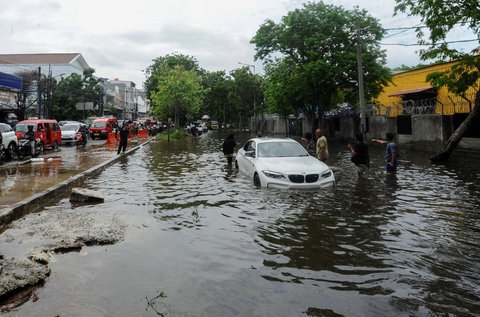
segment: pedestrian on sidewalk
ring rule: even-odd
[[[127,125],[125,124],[123,124],[119,131],[120,137],[117,153],[117,155],[121,153],[120,152],[124,153],[126,149],[127,145],[129,131]]]

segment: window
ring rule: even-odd
[[[396,120],[397,129],[397,133],[399,134],[408,135],[412,135],[412,125],[411,116],[398,116]]]
[[[43,126],[40,122],[37,126],[37,131],[39,132],[43,131]]]

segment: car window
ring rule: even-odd
[[[292,157],[309,156],[308,152],[299,143],[293,142],[270,142],[266,143],[262,143],[258,145],[258,150],[257,157]]]
[[[245,144],[244,149],[246,151],[255,151],[255,143],[254,141],[250,141]]]
[[[43,131],[43,125],[39,123],[37,126],[37,131]]]
[[[79,125],[71,124],[65,124],[67,125],[63,125],[61,129],[63,130],[61,131],[78,131],[79,129]]]
[[[93,122],[91,127],[94,128],[105,128],[106,126],[106,122],[104,121],[95,121]]]
[[[5,125],[1,124],[0,127],[0,133],[4,133],[9,131],[7,130]]]

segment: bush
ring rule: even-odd
[[[164,131],[158,134],[157,133],[156,140],[167,141],[168,141],[169,138],[171,140],[169,141],[176,140],[174,141],[182,139],[184,137],[184,133],[183,132],[178,130],[174,130],[174,131],[167,132],[169,131]]]

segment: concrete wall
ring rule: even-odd
[[[412,116],[412,135],[397,134],[396,123],[395,118],[380,116],[373,116],[369,117],[369,131],[367,134],[367,141],[373,138],[380,139],[385,139],[385,135],[388,131],[394,133],[397,142],[413,149],[424,151],[439,151],[450,136],[452,132],[451,123],[451,116],[434,115],[418,115]],[[340,118],[339,130],[335,130],[335,123],[334,119],[323,120],[321,127],[325,132],[327,136],[337,140],[346,141],[350,140],[359,130],[359,119],[351,117]],[[280,135],[287,136],[286,129],[285,119],[275,118],[269,118],[264,120],[263,129],[265,135]],[[480,151],[480,139],[476,138],[463,138],[457,148],[462,149]],[[303,119],[302,123],[303,131],[303,135],[312,130],[311,123],[308,119]]]
[[[430,151],[437,151],[441,149],[443,145],[444,135],[444,126],[446,122],[441,115],[413,115],[412,118],[412,134],[409,141],[412,142],[412,147],[419,150]]]
[[[381,116],[370,116],[369,119],[369,125],[368,140],[373,138],[378,139],[385,139],[385,133],[390,132],[396,134],[396,123],[394,118]]]

